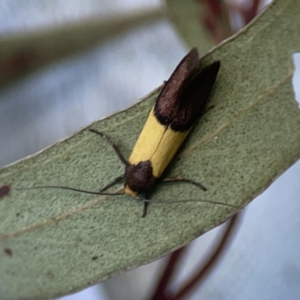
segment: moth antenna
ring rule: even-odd
[[[112,196],[117,195],[122,195],[125,193],[115,193],[97,192],[91,191],[79,189],[63,186],[54,186],[48,185],[50,186],[40,186],[24,188],[16,188],[16,190],[23,190],[40,189],[47,188],[60,189],[64,189],[73,191],[78,192],[89,194],[100,195],[108,195]]]
[[[232,207],[237,208],[239,208],[239,206],[234,205],[221,202],[208,200],[194,200],[190,199],[186,200],[173,200],[169,201],[157,200],[151,200],[140,198],[137,199],[147,203],[163,204],[174,203],[191,202],[203,202],[215,204]]]

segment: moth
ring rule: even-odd
[[[188,182],[197,186],[206,191],[206,188],[202,185],[189,179],[177,178],[169,178],[161,179],[162,174],[171,161],[181,145],[200,116],[207,101],[218,74],[220,66],[220,61],[216,61],[209,65],[198,71],[199,56],[197,48],[193,48],[182,60],[170,77],[165,83],[157,98],[156,102],[150,111],[148,117],[131,154],[128,161],[123,155],[116,144],[115,145],[105,133],[92,129],[88,129],[92,132],[99,135],[107,140],[125,166],[125,172],[109,183],[98,192],[87,191],[61,186],[42,186],[33,188],[61,188],[94,194],[111,195],[119,195],[123,193],[105,193],[106,190],[122,180],[124,180],[124,193],[131,196],[136,198],[140,194],[145,194],[145,199],[138,198],[144,201],[144,205],[143,218],[146,214],[147,208],[147,204],[153,202],[160,203],[158,202],[149,200],[149,195],[158,181],[165,182]],[[232,205],[214,201],[204,200],[192,200],[195,201],[202,201],[231,206]]]

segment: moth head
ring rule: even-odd
[[[157,178],[153,176],[153,170],[152,165],[150,161],[142,161],[135,165],[130,165],[126,166],[125,173],[125,193],[134,197],[141,193],[145,193],[150,190],[153,186]]]

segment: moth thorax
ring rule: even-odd
[[[147,160],[148,161],[142,161],[135,165],[130,165],[126,167],[125,172],[125,193],[128,194],[132,195],[134,192],[138,194],[141,193],[145,193],[150,190],[153,186],[157,178],[153,176],[153,170],[151,162]]]

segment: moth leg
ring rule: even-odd
[[[99,190],[99,192],[101,192],[106,191],[106,190],[114,185],[123,179],[124,179],[125,175],[126,174],[123,174],[119,176]]]
[[[207,191],[207,188],[203,185],[202,184],[192,180],[179,177],[167,177],[162,180],[163,183],[182,182],[189,183],[194,185],[200,188],[204,191]]]
[[[90,132],[97,134],[103,138],[105,138],[107,141],[113,148],[115,152],[118,156],[122,163],[126,165],[129,165],[129,163],[123,155],[120,150],[118,146],[112,142],[108,136],[102,132],[98,131],[94,129],[89,129]]]
[[[142,217],[143,218],[146,216],[149,203],[148,202],[144,202],[143,212]],[[147,192],[145,195],[145,199],[148,200],[149,200],[149,195]]]
[[[150,203],[144,202],[144,204],[142,218],[146,218],[145,217],[147,213],[148,204]]]

